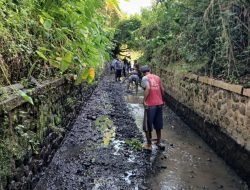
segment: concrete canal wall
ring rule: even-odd
[[[38,85],[29,93],[34,102],[34,106],[26,102],[22,97],[9,92],[11,91],[23,88],[23,86],[19,84],[12,87],[7,87],[1,88],[2,100],[0,103],[0,190],[7,189],[23,189],[28,190],[38,179],[36,174],[41,172],[42,168],[49,163],[56,149],[62,140],[64,135],[71,125],[70,124],[77,115],[78,115],[82,105],[91,95],[96,85],[89,85],[85,83],[76,87],[71,80],[63,78],[52,81],[48,81]],[[11,93],[8,95],[5,93]]]
[[[212,79],[212,78],[198,76],[193,74],[178,74],[166,70],[162,70],[158,73],[161,77],[166,91],[166,103],[187,123],[221,156],[230,165],[235,169],[238,174],[250,184],[250,89],[246,89],[239,85],[235,85]]]

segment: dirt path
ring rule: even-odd
[[[104,77],[93,94],[91,98],[81,112],[69,134],[66,136],[62,145],[55,155],[47,170],[46,170],[36,186],[35,190],[52,190],[67,189],[71,190],[88,189],[115,189],[139,189],[144,188],[143,181],[145,177],[146,171],[150,166],[147,161],[148,157],[146,152],[134,150],[139,147],[139,143],[143,138],[135,123],[135,122],[128,109],[123,97],[123,89],[121,84],[113,82],[113,78],[109,77]],[[131,141],[135,138],[138,140]]]

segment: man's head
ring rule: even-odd
[[[145,75],[149,73],[150,73],[150,67],[147,65],[145,65],[140,68],[141,72]]]

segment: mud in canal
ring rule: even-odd
[[[113,78],[107,76],[101,81],[90,99],[81,112],[72,129],[65,138],[61,146],[50,163],[49,167],[45,170],[35,188],[37,190],[58,190],[65,189],[72,190],[89,189],[93,190],[120,189],[140,189],[145,188],[144,183],[145,176],[151,165],[147,161],[148,154],[140,150],[143,138],[142,134],[136,126],[135,121],[130,113],[123,96],[123,86],[119,83],[114,82]]]
[[[71,131],[67,134],[48,167],[38,177],[34,190],[118,190],[122,189],[131,190],[149,189],[158,190],[169,190],[210,189],[243,190],[247,189],[244,183],[211,149],[170,110],[166,106],[165,111],[165,124],[163,132],[163,142],[166,148],[165,151],[161,151],[154,147],[152,152],[143,151],[141,146],[144,140],[143,133],[141,129],[143,117],[142,95],[142,91],[136,96],[133,90],[129,93],[125,93],[125,84],[114,82],[114,77],[106,76],[100,82],[89,101],[82,109]]]
[[[162,132],[162,137],[165,147],[165,151],[157,151],[157,155],[153,161],[153,165],[152,170],[147,178],[147,188],[154,190],[203,190],[201,189],[210,190],[222,189],[229,190],[248,190],[247,186],[223,160],[217,156],[215,152],[194,132],[174,113],[165,105],[164,112],[164,128]],[[136,123],[142,128],[143,112],[143,107],[141,103],[143,99],[141,91],[137,97],[132,94],[128,94],[125,98],[132,112],[136,119]]]

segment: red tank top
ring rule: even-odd
[[[153,106],[165,104],[164,103],[162,96],[161,87],[161,82],[159,77],[155,75],[151,74],[148,74],[147,76],[149,83],[150,88],[148,97],[146,98],[145,103],[148,106]]]

